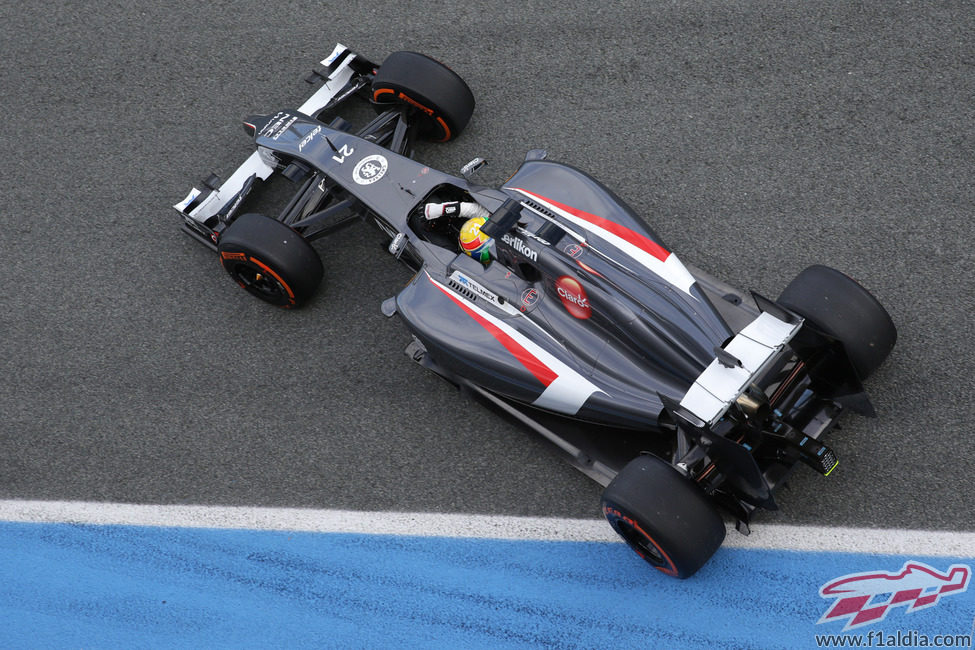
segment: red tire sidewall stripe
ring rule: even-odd
[[[668,566],[653,566],[658,570],[667,575],[675,577],[678,575],[678,571],[673,561],[663,548],[635,521],[631,518],[626,516],[615,507],[607,505],[603,507],[604,514],[608,517],[612,516],[623,521],[637,531],[653,545],[665,560]],[[636,552],[646,559],[642,553]]]

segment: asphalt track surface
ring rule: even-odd
[[[211,170],[226,175],[251,151],[239,118],[299,104],[311,90],[299,79],[339,41],[377,60],[397,49],[419,50],[446,62],[469,82],[478,100],[473,122],[456,143],[422,146],[418,158],[450,171],[477,155],[491,160],[480,179],[500,184],[533,147],[587,170],[625,198],[683,258],[734,285],[774,296],[803,266],[820,262],[842,269],[872,289],[892,314],[901,336],[892,356],[868,384],[879,418],[850,418],[830,439],[842,462],[828,480],[802,469],[779,499],[782,510],[757,522],[975,531],[972,427],[975,357],[969,313],[975,303],[973,104],[975,97],[975,7],[969,2],[834,2],[431,3],[421,2],[3,3],[0,7],[0,111],[4,122],[0,163],[0,369],[0,498],[166,504],[206,504],[578,517],[598,517],[599,487],[568,466],[545,444],[502,420],[405,359],[406,328],[380,314],[379,304],[406,283],[410,273],[386,254],[379,233],[362,224],[317,244],[326,268],[325,291],[304,310],[284,313],[238,291],[209,252],[182,234],[172,205]]]

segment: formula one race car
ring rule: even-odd
[[[435,60],[414,52],[394,52],[379,66],[339,44],[308,79],[325,83],[300,107],[248,118],[243,122],[257,149],[225,182],[212,175],[177,205],[187,233],[216,251],[225,271],[252,295],[284,308],[297,307],[315,293],[324,270],[312,242],[357,218],[374,223],[389,237],[388,251],[417,272],[403,290],[381,304],[385,316],[398,315],[413,337],[406,350],[410,358],[553,441],[584,472],[605,486],[601,507],[610,524],[643,558],[665,574],[685,578],[696,572],[721,545],[726,532],[718,507],[730,514],[744,533],[756,508],[776,509],[773,493],[799,461],[827,476],[837,465],[835,453],[820,440],[844,409],[874,415],[862,384],[885,359],[896,342],[896,330],[886,311],[870,293],[842,273],[823,266],[808,267],[789,283],[777,300],[742,293],[696,269],[686,267],[622,200],[584,172],[535,150],[500,189],[475,185],[470,177],[483,160],[474,159],[456,177],[411,160],[415,138],[449,141],[464,129],[474,110],[474,97],[462,78]],[[247,196],[274,173],[293,181],[297,189],[277,219],[241,210]],[[356,95],[375,105],[377,116],[357,131],[334,110]]]

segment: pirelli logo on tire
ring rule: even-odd
[[[402,92],[398,94],[398,98],[422,111],[428,115],[433,116],[434,114],[434,110],[420,103],[408,96]]]

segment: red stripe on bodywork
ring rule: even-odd
[[[431,282],[456,304],[472,317],[504,346],[543,386],[547,387],[559,376],[555,372],[536,357],[511,336],[472,309],[459,298],[429,278]]]
[[[594,214],[589,213],[521,188],[514,188],[525,193],[547,202],[571,214],[615,235],[646,252],[661,261],[666,261],[671,253],[649,238],[627,227]]]

